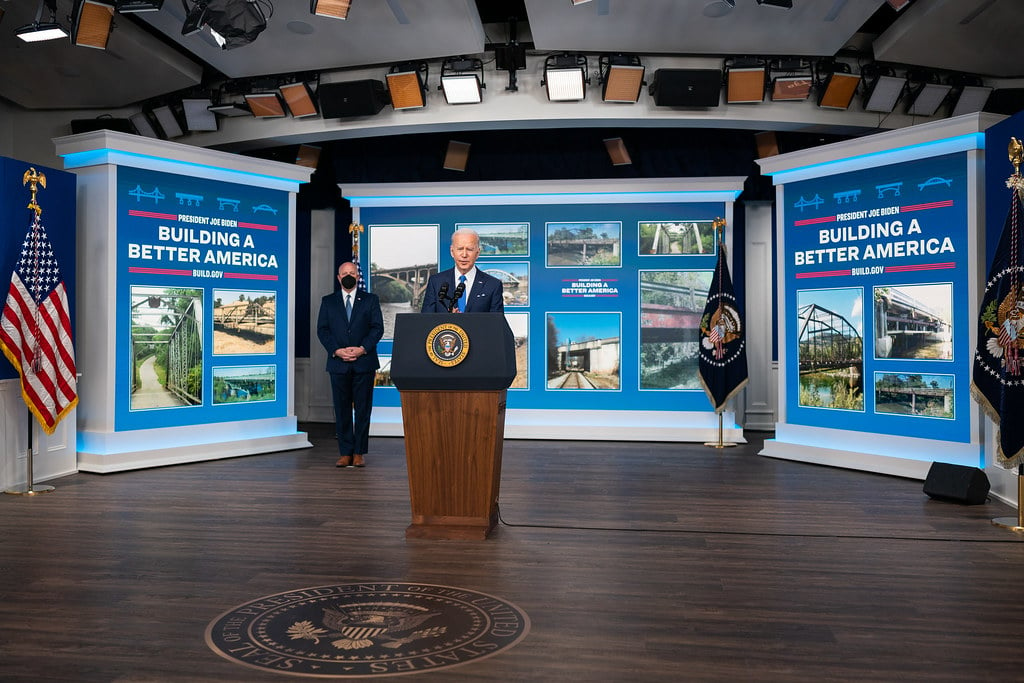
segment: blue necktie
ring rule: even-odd
[[[467,293],[465,290],[466,275],[460,275],[459,279],[459,283],[464,286],[463,292],[458,302],[458,310],[461,312],[465,312]]]
[[[345,302],[346,314],[347,320],[351,320],[352,306],[351,298],[352,296],[351,294],[347,294],[346,297],[346,304]]]

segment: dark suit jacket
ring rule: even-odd
[[[362,372],[371,372],[380,367],[376,347],[384,332],[383,319],[378,297],[374,294],[358,290],[354,293],[351,322],[346,319],[343,290],[339,290],[322,298],[317,324],[317,334],[328,355],[326,370],[331,373]],[[332,355],[337,349],[350,346],[361,346],[366,350],[366,354],[351,362],[346,362]]]
[[[481,312],[503,312],[502,281],[486,273],[478,268],[472,289],[467,295],[466,313]],[[456,286],[455,268],[451,268],[431,276],[428,281],[421,312],[426,313],[443,313],[448,311],[446,305],[438,300],[437,295],[443,283],[448,283],[448,297],[453,296]]]

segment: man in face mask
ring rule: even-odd
[[[337,277],[342,289],[322,298],[317,325],[318,337],[328,356],[326,368],[330,374],[339,453],[336,467],[364,467],[367,450],[375,373],[379,365],[376,347],[384,332],[383,319],[378,297],[374,294],[358,290],[358,269],[354,263],[346,262],[339,267]]]

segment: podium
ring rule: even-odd
[[[412,519],[405,538],[486,540],[497,522],[506,393],[516,374],[514,339],[503,313],[445,314],[409,314],[396,315],[391,377],[400,394],[410,494]]]

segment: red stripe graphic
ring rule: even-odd
[[[832,222],[836,220],[836,216],[832,215],[834,216],[829,216],[817,218],[803,219],[794,221],[794,226],[798,226],[816,224],[824,223],[828,222]]]
[[[846,275],[847,276],[852,274],[852,270],[838,270],[834,271],[823,271],[803,273],[799,273],[794,276],[798,279],[823,277],[842,276]]]
[[[886,272],[905,272],[929,270],[948,269],[956,268],[955,262],[946,262],[944,263],[923,264],[917,265],[891,266],[886,266]]]
[[[255,223],[239,222],[237,227],[251,229],[273,231],[277,231],[278,227],[274,225],[258,224]]]
[[[130,216],[134,216],[148,218],[155,218],[169,220],[175,220],[179,217],[175,214],[169,214],[146,211],[138,210],[129,210],[128,213]]]
[[[954,205],[953,200],[945,200],[941,201],[900,207],[900,212],[903,213],[938,208],[950,207]]]
[[[192,270],[153,268],[139,267],[129,267],[127,272],[134,273],[171,275],[188,276],[194,275]]]
[[[275,281],[279,279],[277,275],[250,274],[238,273],[230,273],[224,272],[223,278],[238,279],[268,280]]]

